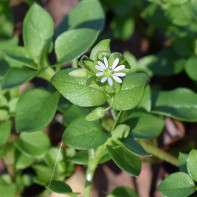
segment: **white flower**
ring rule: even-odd
[[[103,79],[102,77],[101,82],[104,83],[107,79],[108,81],[108,83],[111,87],[113,84],[113,79],[119,83],[122,83],[122,80],[119,78],[122,77],[126,76],[126,74],[122,72],[117,72],[124,69],[125,67],[125,65],[121,65],[117,66],[119,61],[119,58],[116,58],[113,63],[112,66],[109,66],[108,61],[106,57],[104,57],[104,63],[100,61],[98,61],[98,64],[100,65],[95,65],[95,68],[101,72],[96,73],[97,78],[98,77],[103,76]]]

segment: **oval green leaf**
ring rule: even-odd
[[[50,123],[54,116],[56,111],[58,102],[59,100],[59,96],[58,92],[52,93],[49,92],[45,90],[39,89],[34,89],[24,93],[20,98],[17,104],[16,109],[16,128],[18,132],[21,131],[33,131],[38,130],[45,127],[46,126]]]
[[[49,138],[45,132],[41,131],[34,131],[36,132],[27,133],[25,132],[20,134],[19,138],[18,139],[14,141],[14,144],[20,151],[28,156],[35,157],[39,157],[45,154],[50,146],[50,142]]]
[[[105,15],[103,9],[99,0],[82,0],[84,1],[80,1],[69,13],[62,21],[57,28],[55,32],[55,36],[57,37],[62,33],[67,30],[79,28],[89,28],[97,30],[102,30],[104,26],[105,19]]]
[[[138,196],[135,191],[128,187],[126,187],[120,186],[122,187],[118,187],[113,190],[109,195],[106,196],[109,197],[124,197],[122,196],[127,197],[138,197]]]
[[[58,64],[63,64],[68,62],[78,57],[83,54],[93,45],[97,38],[99,33],[100,32],[92,29],[85,28],[81,28],[83,29],[76,29],[67,31],[59,36],[55,42],[55,51],[57,58]]]
[[[5,144],[7,141],[10,135],[12,126],[12,123],[9,119],[8,121],[2,122],[0,124],[0,145]]]
[[[194,192],[195,191],[195,187],[194,183],[190,177],[185,173],[181,172],[177,172],[170,175],[165,179],[162,182],[159,186],[158,189],[160,193],[164,196],[171,197],[184,197],[188,196]]]
[[[197,121],[197,94],[191,90],[186,88],[179,88],[169,91],[165,91],[155,92],[152,96],[152,112],[155,113],[165,115],[182,121],[195,122]]]
[[[193,56],[195,57],[190,57],[187,61],[185,66],[185,70],[187,74],[192,80],[197,81],[197,71],[196,67],[197,61],[197,56]]]
[[[4,77],[2,84],[2,88],[5,89],[7,89],[15,87],[21,85],[26,82],[30,80],[35,77],[37,73],[36,71],[25,68],[10,68]]]
[[[165,124],[164,120],[158,117],[152,115],[145,112],[135,111],[137,112],[133,112],[129,115],[128,116],[128,120],[125,122],[131,127],[131,131],[134,138],[141,139],[152,139],[158,137],[162,131]]]
[[[74,69],[67,69],[55,74],[52,78],[52,82],[53,84],[60,93],[67,99],[71,102],[77,105],[84,107],[95,106],[104,104],[106,102],[107,98],[103,91],[103,89],[95,84],[93,85],[86,85],[86,80],[87,82],[88,78],[78,78],[69,76],[69,73]]]
[[[121,88],[120,92],[114,95],[113,99],[111,99],[110,98],[109,103],[112,104],[112,108],[116,110],[129,110],[134,108],[139,104],[143,97],[144,93],[144,88],[146,83],[148,79],[147,75],[143,73],[135,73],[133,74],[128,74],[124,79]]]
[[[197,181],[197,150],[192,150],[192,152],[191,150],[187,159],[187,169],[190,176],[191,176],[194,181]]]
[[[63,136],[63,140],[65,144],[69,145],[71,147],[78,149],[86,149],[95,148],[103,144],[104,144],[107,139],[107,137],[98,121],[90,122],[85,120],[85,117],[81,117],[73,121],[67,128],[64,132]]]
[[[107,149],[112,159],[117,165],[120,168],[127,173],[133,176],[137,176],[140,174],[141,168],[141,163],[140,158],[133,154],[124,147],[120,141],[116,140],[117,141],[111,141],[111,143],[107,145]]]
[[[43,49],[46,44],[46,41],[53,38],[52,37],[54,32],[54,23],[52,18],[47,11],[46,11],[41,7],[38,4],[34,3],[28,11],[25,17],[23,25],[23,38],[25,47],[28,51],[32,58],[34,58],[37,63]]]

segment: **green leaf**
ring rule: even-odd
[[[140,109],[141,108],[147,111],[148,112],[152,111],[151,110],[151,89],[149,85],[148,84],[145,88],[144,95],[140,103],[140,104],[136,107]]]
[[[120,196],[124,197],[122,196],[127,197],[138,197],[138,196],[135,191],[128,187],[126,187],[120,186],[122,187],[117,187],[108,195],[106,196],[109,197],[122,197]]]
[[[173,24],[180,26],[185,26],[189,25],[192,21],[193,19],[193,15],[192,11],[188,5],[186,4],[182,4],[179,6],[172,6],[165,10],[166,12],[166,16],[171,20]]]
[[[197,150],[193,149],[195,150],[190,151],[189,155],[187,159],[187,169],[189,174],[194,181],[197,181]]]
[[[47,43],[46,42],[46,41],[51,40],[54,32],[54,25],[53,20],[49,13],[39,6],[38,4],[34,3],[28,11],[25,17],[23,25],[23,38],[25,47],[28,51],[32,58],[38,63],[39,57],[40,56],[43,49]]]
[[[63,142],[71,147],[73,147],[79,149],[86,149],[95,148],[103,144],[104,144],[107,139],[107,137],[102,128],[99,122],[97,121],[92,122],[86,121],[84,117],[82,117],[73,121],[67,128],[64,132],[63,137]]]
[[[122,144],[124,145],[126,149],[130,151],[132,153],[138,156],[147,156],[149,155],[141,145],[131,137],[129,137],[125,138],[123,141],[122,139]]]
[[[0,145],[5,144],[7,141],[10,135],[12,126],[12,123],[9,119],[8,121],[2,122],[0,122]]]
[[[31,58],[29,57],[28,52],[24,47],[22,47],[16,46],[18,47],[14,47],[3,50],[3,51],[7,57],[15,62],[19,63],[21,66],[25,66],[24,65],[31,68],[37,68],[37,66]]]
[[[178,161],[179,166],[179,170],[182,172],[188,173],[187,168],[187,164],[186,166],[187,162],[188,154],[185,154],[180,152],[179,154]]]
[[[50,142],[49,138],[45,132],[41,131],[34,131],[36,132],[27,133],[25,132],[20,134],[19,138],[18,139],[14,141],[14,145],[23,153],[28,156],[33,157],[39,157],[45,154],[50,146]]]
[[[105,115],[105,108],[99,107],[95,109],[90,113],[86,116],[86,120],[89,121],[94,121],[104,117]]]
[[[81,151],[77,151],[75,155],[72,157],[68,159],[70,160],[76,164],[83,165],[88,165],[88,159],[89,155],[88,150],[79,150]]]
[[[90,54],[90,59],[95,61],[96,59],[97,61],[97,57],[100,51],[101,53],[102,51],[105,52],[105,51],[107,52],[111,52],[110,48],[110,44],[111,40],[109,39],[105,39],[99,42],[99,43],[94,46]]]
[[[188,196],[193,193],[194,193],[195,189],[195,187],[194,183],[190,177],[185,173],[181,172],[177,172],[170,175],[159,185],[158,189],[160,193],[164,196],[171,197],[184,197]]]
[[[74,69],[67,69],[55,74],[52,78],[52,83],[59,92],[67,99],[71,102],[77,105],[84,107],[94,106],[101,105],[105,103],[108,97],[104,94],[103,89],[95,84],[91,85],[86,85],[86,80],[87,82],[88,78],[77,78],[69,76],[69,73]]]
[[[1,176],[0,179],[0,191],[1,197],[14,197],[16,193],[17,187],[15,184],[11,183],[10,184],[5,182]]]
[[[112,103],[112,108],[116,110],[129,110],[134,108],[139,104],[142,99],[144,94],[144,89],[146,81],[147,83],[148,78],[146,74],[140,73],[136,73],[132,74],[127,74],[123,81],[120,92],[114,95],[113,99],[109,99],[110,106]]]
[[[62,33],[65,31],[76,28],[89,28],[97,30],[102,30],[104,26],[105,19],[105,15],[102,7],[99,1],[97,0],[82,0],[73,8],[72,9],[66,17],[59,25],[57,28],[55,33],[57,38],[61,33]]]
[[[32,165],[34,161],[34,158],[28,156],[22,152],[21,152],[16,149],[15,151],[14,162],[15,160],[15,165],[16,169],[24,169]]]
[[[185,65],[185,70],[187,74],[192,80],[197,81],[197,71],[196,67],[197,61],[197,56],[192,56],[194,57],[190,57],[187,61]]]
[[[165,115],[179,120],[191,122],[196,122],[197,120],[197,109],[196,111],[197,106],[196,104],[197,98],[197,94],[191,90],[186,88],[179,88],[169,91],[165,91],[155,92],[152,96],[152,112],[155,113]]]
[[[134,18],[132,18],[126,14],[127,15],[120,16],[116,16],[112,21],[110,25],[111,29],[112,29],[114,38],[117,39],[123,40],[127,40],[131,37],[134,32],[135,28],[135,23],[133,19]]]
[[[44,186],[46,186],[49,181],[51,177],[52,171],[52,169],[51,169],[47,166],[43,164],[37,164],[33,166],[33,168],[36,174],[36,177],[34,178],[34,182]]]
[[[116,140],[117,141],[111,141],[111,143],[107,145],[107,149],[112,159],[117,165],[120,168],[127,173],[133,176],[138,176],[141,170],[141,163],[140,159],[125,148],[120,141]]]
[[[64,112],[63,117],[63,123],[67,126],[74,120],[82,116],[84,116],[88,114],[89,110],[86,108],[77,106],[73,104]]]
[[[2,84],[2,88],[5,89],[13,88],[13,87],[21,85],[26,82],[30,80],[35,77],[37,73],[36,71],[25,68],[10,68],[4,77]]]
[[[123,138],[126,138],[128,136],[130,129],[130,127],[128,125],[124,124],[119,124],[111,133],[112,137],[110,137],[114,140],[118,139],[121,138],[119,139]]]
[[[63,64],[68,62],[78,57],[83,54],[93,45],[97,38],[99,33],[100,32],[92,29],[85,28],[81,28],[83,29],[75,29],[67,31],[59,36],[56,40],[55,43],[55,51],[57,58],[58,64]]]
[[[53,192],[61,194],[66,194],[70,196],[71,197],[75,197],[79,195],[81,193],[72,193],[72,189],[64,182],[60,181],[52,181],[50,184],[49,188],[48,186],[47,188]]]
[[[53,118],[55,114],[57,106],[59,99],[59,95],[57,92],[51,93],[45,90],[39,89],[34,89],[24,93],[20,98],[17,104],[16,109],[16,128],[18,132],[21,131],[34,131],[43,128],[49,124]]]
[[[141,139],[153,139],[159,136],[162,131],[165,124],[163,119],[157,117],[145,112],[135,111],[137,112],[131,112],[131,114],[128,114],[127,117],[128,118],[126,122],[131,128],[131,134],[134,138]]]
[[[180,73],[184,68],[185,60],[183,59],[178,55],[171,49],[164,49],[156,55],[156,58],[153,58],[152,61],[150,61],[148,65],[147,65],[149,69],[153,70],[152,71],[155,75],[164,76],[168,76]]]

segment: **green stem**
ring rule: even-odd
[[[48,81],[50,81],[50,80],[55,73],[55,71],[52,67],[48,67],[44,69],[39,72],[37,76],[38,77],[42,78]]]
[[[89,150],[89,158],[88,167],[86,173],[86,179],[85,186],[84,197],[90,197],[91,190],[92,184],[93,179],[95,171],[99,163],[99,162],[106,153],[107,153],[105,149],[105,145],[101,145],[103,146],[98,147],[96,151],[93,149]]]
[[[144,148],[147,152],[153,155],[158,158],[163,160],[177,167],[178,167],[178,159],[172,155],[162,150],[157,147],[153,146],[153,145],[148,143],[144,141],[140,141],[140,143]]]

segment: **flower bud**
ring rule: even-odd
[[[75,77],[87,77],[88,76],[88,72],[87,72],[82,69],[78,69],[71,71],[69,74],[70,76]]]
[[[87,122],[88,121],[92,121],[97,120],[103,117],[104,117],[105,113],[105,109],[101,107],[99,107],[95,109],[87,116],[86,117]]]

